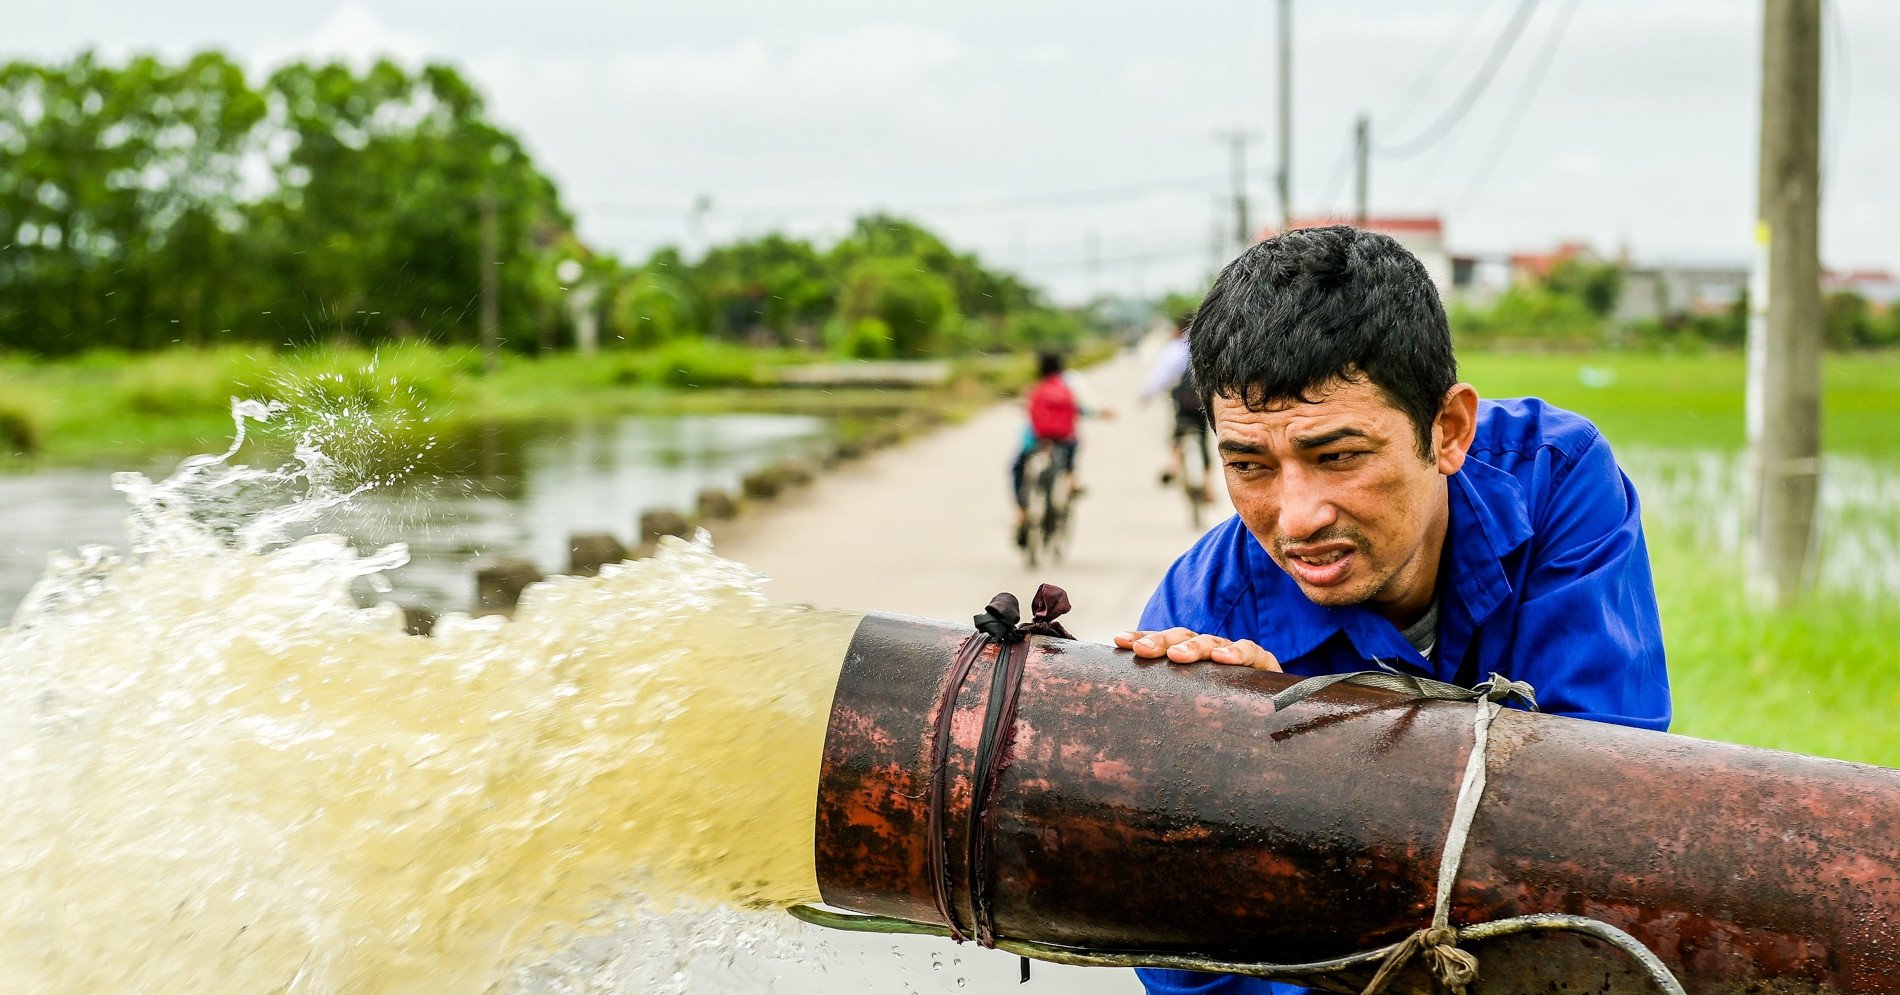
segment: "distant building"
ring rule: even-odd
[[[1574,261],[1590,265],[1599,265],[1606,261],[1591,247],[1582,241],[1565,241],[1549,252],[1516,253],[1510,257],[1511,281],[1516,286],[1541,286],[1558,264]]]
[[[1888,310],[1900,303],[1900,279],[1888,270],[1863,270],[1841,271],[1824,270],[1822,276],[1823,293],[1852,292],[1867,300],[1876,310]]]
[[[1470,306],[1486,307],[1512,286],[1514,278],[1513,257],[1507,253],[1462,253],[1452,257],[1452,299]]]
[[[1362,225],[1351,217],[1333,217],[1294,218],[1287,227],[1292,230],[1338,225],[1350,225],[1390,236],[1420,260],[1442,296],[1449,296],[1453,290],[1453,260],[1445,245],[1443,220],[1436,216],[1376,216],[1367,218]],[[1272,237],[1277,231],[1263,231],[1263,237]]]
[[[1738,304],[1744,297],[1750,276],[1750,266],[1740,263],[1656,263],[1630,265],[1626,268],[1622,293],[1613,316],[1619,322],[1655,320],[1684,315],[1720,314]]]

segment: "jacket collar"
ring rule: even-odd
[[[1514,591],[1501,560],[1531,538],[1532,530],[1523,487],[1511,474],[1469,456],[1462,469],[1448,479],[1448,516],[1445,569],[1441,572],[1440,607],[1454,600],[1462,604],[1474,626],[1486,620]],[[1243,527],[1245,575],[1252,577],[1262,596],[1263,616],[1257,629],[1266,648],[1283,662],[1294,663],[1342,634],[1364,661],[1404,660],[1419,668],[1425,663],[1394,625],[1369,609],[1357,605],[1334,608],[1314,604]]]

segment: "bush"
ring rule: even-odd
[[[882,319],[875,317],[865,317],[850,323],[848,327],[839,337],[836,350],[846,357],[854,359],[888,359],[894,352],[893,330]]]
[[[663,273],[649,271],[639,275],[617,292],[610,315],[610,334],[637,348],[653,347],[685,337],[704,334],[692,293],[681,281]]]
[[[37,452],[41,441],[41,428],[37,414],[24,408],[10,404],[0,404],[0,456],[30,456]]]
[[[917,259],[872,257],[859,260],[846,272],[839,297],[838,317],[850,328],[863,319],[872,318],[882,321],[889,331],[893,355],[907,358],[928,355],[935,351],[938,337],[954,308],[954,291],[943,277],[926,270]]]

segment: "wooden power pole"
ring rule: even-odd
[[[1364,227],[1368,217],[1370,141],[1370,117],[1362,113],[1356,120],[1354,137],[1355,145],[1355,224]]]
[[[1232,176],[1232,208],[1235,227],[1233,235],[1236,253],[1243,252],[1252,244],[1253,240],[1246,183],[1246,145],[1254,135],[1243,129],[1235,129],[1217,133],[1216,138],[1229,144],[1231,156]]]
[[[1291,200],[1292,138],[1292,23],[1291,0],[1278,0],[1279,28],[1278,144],[1280,161],[1276,176],[1281,212],[1281,232],[1287,229],[1294,214]]]
[[[1822,311],[1818,239],[1821,54],[1821,0],[1764,0],[1763,66],[1760,129],[1757,248],[1748,340],[1748,529],[1745,554],[1750,592],[1763,605],[1785,604],[1808,590],[1814,581],[1817,544],[1816,514],[1820,484]]]

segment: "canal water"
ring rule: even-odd
[[[572,533],[605,531],[630,541],[642,511],[668,508],[690,513],[705,487],[737,492],[742,476],[787,456],[809,453],[832,435],[832,422],[817,417],[773,414],[714,415],[636,416],[483,429],[439,442],[415,468],[301,523],[305,532],[336,532],[371,550],[399,541],[409,547],[409,563],[388,573],[389,599],[442,611],[465,611],[473,604],[473,565],[491,556],[529,556],[548,574],[566,569]],[[126,497],[114,491],[109,469],[61,468],[0,476],[0,621],[10,616],[53,552],[93,543],[123,546]],[[118,466],[160,479],[172,472],[175,460]]]

